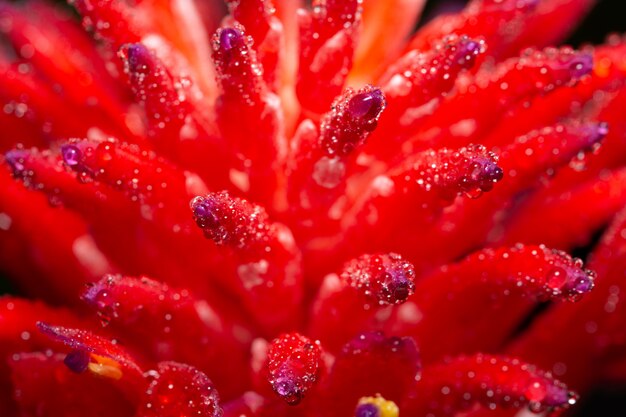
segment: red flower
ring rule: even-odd
[[[411,35],[424,0],[313,0],[312,9],[290,0],[227,0],[227,14],[217,2],[138,0],[71,0],[92,40],[67,8],[35,0],[0,4],[0,85],[3,167],[0,171],[0,266],[14,294],[0,298],[0,416],[344,416],[371,417],[479,415],[493,411],[512,416],[525,407],[534,412],[560,413],[610,381],[625,382],[626,314],[621,297],[626,256],[626,118],[626,40],[615,35],[597,47],[555,48],[591,6],[591,0],[474,0],[462,11],[438,16]],[[573,251],[587,257],[586,263],[567,254]]]

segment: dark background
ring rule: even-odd
[[[605,39],[607,34],[614,32],[626,33],[626,1],[622,0],[598,0],[596,5],[566,43],[576,46],[585,43],[601,43]],[[461,9],[469,1],[465,0],[428,0],[426,6],[421,24],[431,19],[436,15],[444,11],[452,11]]]

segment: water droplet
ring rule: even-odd
[[[110,150],[112,149],[111,144],[107,143],[101,143],[96,149],[96,154],[98,161],[102,163],[106,163],[110,162],[113,158],[113,152]]]
[[[542,402],[546,396],[547,390],[545,382],[539,379],[536,379],[530,383],[526,390],[524,394],[528,401],[532,403],[537,403],[541,404],[541,400]]]
[[[483,192],[484,191],[479,188],[475,188],[475,189],[468,191],[465,192],[465,194],[468,198],[472,199],[476,199],[482,196]]]
[[[558,267],[554,267],[547,272],[546,279],[546,283],[548,287],[554,290],[559,290],[566,284],[568,277],[567,272],[562,268]]]
[[[74,145],[69,144],[61,146],[61,151],[62,157],[65,163],[70,167],[77,166],[80,162],[82,155],[80,150]]]
[[[313,179],[319,186],[330,189],[337,187],[343,179],[345,174],[345,165],[340,158],[336,158],[322,157],[314,166]]]
[[[223,51],[229,51],[237,47],[242,42],[243,38],[241,32],[234,28],[223,28],[220,33],[219,38],[219,44]]]
[[[273,388],[275,392],[291,405],[295,405],[299,403],[302,399],[302,392],[295,381],[287,376],[277,378],[271,382]]]
[[[359,118],[367,120],[372,120],[378,117],[385,105],[385,100],[382,91],[378,87],[368,92],[361,93],[354,96],[348,103],[347,110],[352,118]]]

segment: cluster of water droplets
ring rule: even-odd
[[[289,404],[294,405],[300,402],[306,393],[317,380],[321,369],[321,348],[318,341],[312,341],[307,338],[296,333],[289,333],[281,336],[273,341],[269,347],[267,364],[269,375],[269,381],[274,391]]]
[[[263,68],[257,60],[255,51],[252,47],[253,41],[251,37],[246,35],[243,26],[236,23],[231,27],[219,28],[212,38],[213,55],[216,66],[218,80],[227,97],[231,99],[235,98],[242,103],[252,106],[258,102],[258,94],[263,90],[262,85]]]
[[[346,264],[340,276],[341,280],[364,295],[369,303],[377,305],[390,305],[404,303],[413,292],[415,288],[414,282],[416,273],[412,264],[404,259],[400,255],[393,253],[385,254],[363,255]]]
[[[379,119],[386,105],[385,97],[380,89],[372,86],[366,86],[358,90],[348,88],[339,96],[335,99],[330,112],[323,117],[320,128],[321,132],[320,139],[322,148],[328,156],[347,156],[364,143],[369,135],[376,127]]]
[[[498,158],[494,153],[489,151],[482,145],[472,145],[458,150],[443,149],[426,151],[409,160],[392,172],[402,185],[400,189],[412,189],[414,184],[426,191],[435,191],[442,199],[451,200],[462,193],[471,198],[477,198],[484,192],[492,189],[494,184],[503,179],[503,169],[497,165]]]
[[[205,196],[197,196],[191,200],[190,205],[195,222],[204,232],[206,236],[218,244],[230,245],[240,248],[247,248],[258,245],[265,245],[270,231],[267,214],[258,206],[241,199],[232,197],[225,191],[215,193],[211,193]]]

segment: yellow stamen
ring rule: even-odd
[[[91,354],[91,358],[93,361],[88,364],[88,370],[100,376],[117,380],[121,379],[123,374],[119,363],[111,358],[105,357],[99,355]]]
[[[389,401],[384,398],[378,394],[374,397],[362,397],[358,402],[359,405],[364,404],[373,404],[379,409],[379,413],[380,417],[399,417],[399,409],[397,405],[393,401]]]

